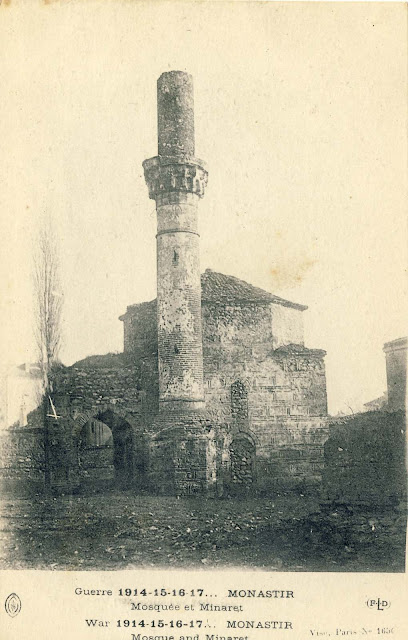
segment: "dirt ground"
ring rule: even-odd
[[[366,508],[321,506],[316,498],[299,495],[277,496],[272,499],[229,499],[221,500],[140,496],[129,493],[112,492],[105,495],[20,498],[2,500],[0,507],[0,568],[30,568],[60,570],[100,569],[107,570],[143,567],[217,568],[228,567],[255,568],[272,571],[376,571],[399,572],[404,571],[406,514],[401,508],[378,511]]]

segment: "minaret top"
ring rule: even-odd
[[[194,108],[193,79],[191,75],[182,71],[171,71],[162,73],[157,82],[158,130],[158,155],[164,157],[193,158],[195,153],[194,124]]]
[[[195,157],[193,80],[191,75],[182,71],[170,71],[162,73],[157,82],[158,155],[143,162],[145,177],[149,190],[149,197],[156,200],[165,194],[174,193],[188,193],[203,198],[208,178],[208,173],[202,160]]]

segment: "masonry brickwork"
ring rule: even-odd
[[[24,427],[4,430],[0,432],[0,487],[2,495],[9,493],[33,492],[44,490],[44,471],[45,467],[44,450],[44,431],[42,427]]]
[[[343,417],[331,421],[329,428],[329,437],[325,444],[325,463],[323,477],[326,496],[329,500],[349,504],[360,503],[374,505],[376,509],[389,508],[400,503],[406,507],[406,414],[404,410],[389,410],[383,409]]]
[[[219,482],[222,476],[222,489],[231,490],[231,484],[274,487],[301,484],[318,485],[323,463],[323,444],[327,436],[326,416],[327,412],[326,382],[323,350],[309,349],[303,345],[303,313],[307,307],[281,299],[236,278],[208,270],[201,276],[205,414],[209,423],[217,428],[217,446],[221,446]],[[145,338],[147,351],[155,333],[154,326],[155,300],[150,303],[130,306],[121,318],[124,324],[125,354],[140,359]],[[237,441],[239,450],[247,462],[233,480],[232,466],[237,465]],[[282,320],[286,313],[289,318],[286,324]]]

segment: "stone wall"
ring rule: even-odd
[[[43,429],[25,427],[21,428],[9,429],[0,432],[0,493],[10,492],[11,493],[34,492],[42,490],[44,486],[44,470],[45,466],[44,449],[44,434]]]
[[[209,495],[215,495],[217,491],[217,485],[220,481],[221,464],[220,449],[216,431],[205,416],[192,412],[184,412],[177,415],[171,416],[170,420],[160,414],[155,421],[157,434],[151,437],[149,443],[149,489],[153,492],[170,495],[199,495],[205,493]],[[169,422],[175,425],[169,426]]]
[[[115,354],[87,358],[72,367],[60,367],[53,379],[53,401],[58,418],[54,421],[51,417],[48,422],[50,471],[52,487],[63,491],[84,487],[103,488],[119,480],[122,485],[129,484],[130,480],[140,487],[144,482],[146,462],[146,451],[145,432],[151,426],[152,416],[157,409],[157,371],[151,384],[152,371],[158,363],[154,357],[139,361],[137,366],[130,358]],[[89,425],[96,421],[107,431],[111,430],[113,437],[101,446],[93,446],[89,439]],[[34,412],[30,417],[30,424],[42,423],[42,413]]]
[[[245,304],[222,304],[205,302],[203,306],[203,350],[208,363],[209,353],[214,361],[227,362],[237,360],[244,361],[251,358],[253,354],[258,357],[265,356],[273,350],[272,329],[270,311],[270,305],[253,303]]]
[[[117,411],[126,412],[135,424],[146,426],[150,423],[150,418],[157,406],[157,356],[146,353],[137,362],[134,356],[127,357],[123,354],[108,354],[104,356],[94,356],[77,363],[71,367],[61,368],[54,383],[56,405],[59,411],[75,419],[78,414],[85,412],[94,412],[95,417],[100,409],[110,406]],[[150,347],[150,337],[146,333],[145,344]],[[140,338],[140,344],[144,341]]]
[[[118,318],[123,321],[124,331],[124,353],[133,355],[136,361],[142,358],[157,355],[157,346],[158,342],[157,333],[157,304],[155,299],[153,301],[129,306],[126,313]]]
[[[203,331],[205,414],[214,426],[225,430],[225,437],[221,445],[220,461],[217,467],[217,476],[225,476],[225,487],[232,472],[231,447],[237,435],[248,437],[254,444],[256,462],[253,470],[242,471],[251,481],[253,487],[262,485],[263,489],[305,483],[318,484],[323,466],[323,444],[327,436],[327,406],[324,351],[308,349],[301,344],[274,347],[273,326],[271,319],[271,304],[255,302],[215,303],[205,300],[202,305]],[[128,337],[127,348],[130,353],[147,353],[148,346],[142,347],[142,335],[150,336],[143,330],[139,334],[140,320],[139,305],[135,308],[138,320],[124,331]],[[302,313],[297,309],[285,308],[284,312],[293,313],[295,318]],[[124,323],[130,325],[133,307],[126,316]],[[300,337],[301,324],[292,330]],[[135,333],[133,347],[130,337],[132,329]]]
[[[54,482],[59,486],[93,484],[101,486],[115,479],[118,450],[125,445],[135,486],[164,493],[198,493],[205,485],[218,494],[254,490],[268,493],[291,487],[318,484],[323,466],[323,445],[327,435],[326,418],[327,410],[324,359],[324,351],[308,349],[301,344],[282,345],[274,349],[273,325],[270,302],[212,302],[207,300],[202,304],[203,334],[205,411],[190,418],[176,411],[159,413],[156,302],[132,306],[123,317],[125,330],[125,353],[90,357],[70,367],[61,367],[54,381],[54,402],[59,419],[51,425],[56,463],[52,470]],[[78,452],[82,429],[91,420],[100,420],[113,431],[113,448],[88,447]]]
[[[388,392],[388,408],[392,411],[402,410],[404,411],[408,408],[407,393],[408,338],[404,337],[384,344],[384,351],[386,355],[387,388]]]
[[[330,425],[330,436],[325,445],[324,486],[328,499],[351,503],[356,502],[368,502],[375,505],[386,504],[390,505],[404,499],[406,494],[406,464],[405,460],[406,442],[406,433],[405,412],[372,411],[359,414],[338,420]]]
[[[248,476],[253,475],[253,483],[264,490],[303,483],[318,484],[323,466],[323,445],[327,435],[326,415],[327,411],[326,381],[323,351],[307,349],[302,345],[288,345],[274,350],[269,305],[252,304],[240,305],[216,305],[204,304],[203,309],[204,321],[204,363],[206,410],[217,423],[225,425],[229,431],[225,454],[227,468],[234,464],[228,451],[236,436],[245,436],[254,442],[256,463],[254,472],[247,471]]]

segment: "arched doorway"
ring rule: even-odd
[[[134,462],[134,458],[133,435],[132,430],[129,424],[122,420],[113,431],[113,440],[114,452],[113,461],[115,472],[115,481],[117,485],[125,488],[131,485],[133,480]]]
[[[232,441],[229,449],[230,457],[230,476],[231,488],[235,493],[246,492],[253,487],[255,480],[255,460],[256,450],[255,445],[250,438],[243,434],[238,434]]]
[[[81,485],[96,488],[116,487],[124,489],[130,487],[134,481],[135,463],[134,439],[132,426],[127,420],[110,409],[93,413],[92,417],[86,416],[81,418],[82,425],[78,430],[78,461]]]

